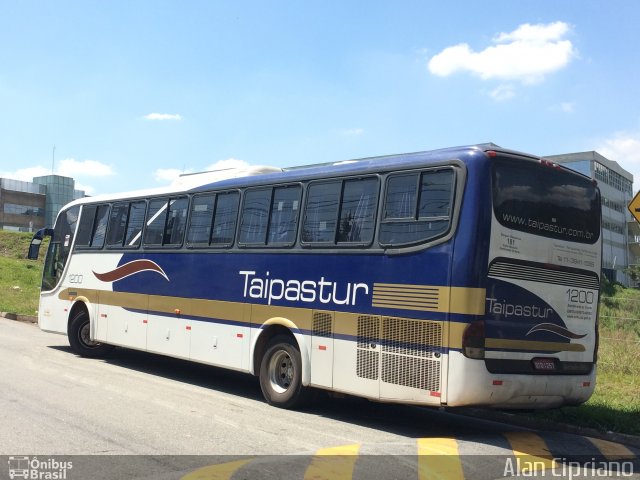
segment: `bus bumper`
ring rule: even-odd
[[[595,388],[595,366],[589,375],[535,375],[513,374],[492,374],[486,369],[484,361],[468,359],[458,352],[449,352],[449,373],[447,399],[447,406],[453,407],[462,406],[485,406],[494,408],[517,409],[538,409],[581,404],[588,400]]]

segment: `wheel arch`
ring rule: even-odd
[[[94,323],[92,319],[90,304],[89,300],[85,297],[77,297],[69,310],[69,313],[67,321],[67,331],[71,323],[80,311],[84,311],[88,316],[89,318],[92,337],[93,339],[93,333]]]
[[[251,362],[251,374],[258,375],[260,371],[260,365],[269,343],[273,338],[279,335],[285,335],[291,338],[300,352],[302,367],[302,382],[303,386],[308,386],[310,382],[310,353],[299,328],[290,320],[280,317],[276,317],[268,320],[262,324],[253,342]]]

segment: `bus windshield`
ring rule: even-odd
[[[514,162],[504,158],[495,160],[493,168],[493,204],[497,220],[505,227],[516,230],[551,238],[589,244],[594,244],[600,237],[600,221],[599,194],[596,185],[588,179],[561,168],[548,168],[533,162]]]
[[[54,289],[60,280],[62,276],[72,245],[79,213],[79,206],[75,206],[61,212],[57,219],[52,239],[51,239],[45,261],[42,284],[42,291],[48,291]]]

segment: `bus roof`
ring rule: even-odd
[[[266,183],[275,183],[325,178],[335,176],[366,174],[383,171],[389,171],[457,159],[469,158],[490,150],[535,159],[540,158],[528,154],[506,149],[492,143],[481,144],[440,149],[436,150],[380,156],[310,165],[304,165],[284,168],[261,166],[254,166],[238,169],[230,169],[182,175],[172,186],[88,197],[73,201],[68,205],[113,201],[122,199],[155,197],[181,193],[191,193],[223,188],[234,188],[260,185]]]

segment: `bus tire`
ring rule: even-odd
[[[278,335],[270,341],[262,358],[259,375],[261,389],[264,397],[269,404],[280,408],[289,409],[299,408],[305,404],[309,395],[309,389],[302,386],[302,362],[299,349],[291,337],[284,335]]]
[[[90,321],[88,313],[84,310],[80,309],[69,323],[68,330],[68,337],[70,345],[74,353],[84,357],[95,358],[103,357],[110,353],[115,348],[111,345],[95,342],[90,339]]]

